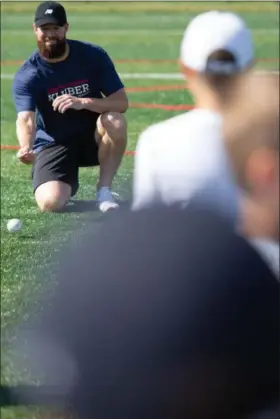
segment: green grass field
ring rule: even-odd
[[[173,89],[142,91],[132,91],[135,87],[182,85],[183,81],[178,79],[177,61],[182,33],[189,20],[197,13],[214,8],[233,10],[241,14],[253,31],[259,68],[266,70],[279,70],[279,21],[278,6],[273,2],[256,3],[252,2],[186,3],[162,2],[152,3],[105,3],[75,2],[66,4],[68,8],[68,18],[71,25],[69,38],[90,41],[103,46],[114,60],[120,73],[126,76],[122,79],[129,90],[129,98],[132,103],[171,105],[191,104],[191,99],[186,91]],[[1,149],[1,326],[2,340],[1,375],[2,383],[16,384],[21,380],[28,379],[28,371],[18,371],[14,364],[11,349],[13,338],[11,331],[22,319],[26,319],[32,308],[39,308],[39,293],[43,286],[52,279],[52,264],[62,245],[75,237],[73,230],[83,228],[89,220],[99,226],[100,216],[97,212],[53,214],[41,214],[37,209],[33,198],[30,177],[30,168],[19,164],[15,156],[15,151]],[[4,2],[1,6],[1,145],[16,145],[15,126],[15,114],[11,92],[12,77],[19,65],[35,48],[35,44],[31,26],[36,3]],[[175,110],[152,109],[138,108],[133,105],[127,113],[129,139],[128,150],[134,150],[140,132],[148,125],[180,113]],[[125,156],[115,182],[115,190],[128,200],[131,195],[131,179],[133,167],[133,156]],[[81,174],[81,185],[77,199],[94,200],[97,171],[92,169],[82,169]],[[35,409],[2,409],[2,419],[24,418],[29,419],[38,417]],[[13,234],[7,233],[6,224],[9,218],[20,218],[24,224],[21,232]],[[38,273],[38,269],[43,267],[46,273],[43,278]]]

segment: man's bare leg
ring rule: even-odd
[[[114,177],[121,163],[127,143],[127,130],[125,118],[123,114],[112,112],[101,114],[98,119],[97,124],[97,128],[95,137],[99,147],[100,177],[97,186],[97,198],[99,202],[100,210],[104,212],[110,209],[118,207],[113,198],[111,192],[111,188]]]
[[[42,212],[53,212],[58,211],[64,208],[67,204],[71,196],[71,189],[70,185],[60,181],[49,181],[42,184],[36,189],[35,193],[35,197],[37,204],[39,208]]]

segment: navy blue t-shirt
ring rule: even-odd
[[[66,143],[89,133],[93,134],[96,120],[92,112],[85,110],[80,111],[69,109],[63,114],[53,110],[52,103],[58,95],[67,94],[78,97],[99,98],[110,95],[124,87],[108,54],[100,47],[93,44],[72,40],[68,40],[70,48],[69,55],[65,61],[54,63],[49,63],[43,59],[37,51],[27,60],[17,72],[13,81],[13,96],[17,113],[23,111],[36,111],[36,138],[34,146],[36,150],[52,142],[59,143]]]

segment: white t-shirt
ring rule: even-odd
[[[219,114],[203,109],[196,109],[189,112],[151,126],[142,133],[138,142],[136,152],[133,185],[133,198],[132,209],[137,210],[159,201],[168,205],[180,203],[183,207],[194,197],[199,201],[204,202],[225,213],[236,218],[238,207],[237,190],[221,136],[222,119]]]

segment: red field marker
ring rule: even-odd
[[[1,150],[18,150],[19,148],[19,146],[13,145],[1,145]]]
[[[184,104],[180,105],[170,105],[160,104],[144,103],[140,103],[132,102],[128,105],[132,108],[152,109],[159,109],[169,111],[173,111],[190,110],[194,108],[192,105],[188,105]]]
[[[141,92],[160,91],[165,91],[182,90],[187,89],[186,85],[182,84],[178,85],[158,85],[152,86],[134,87],[130,87],[126,88],[126,91],[129,92]]]
[[[15,150],[15,151],[19,149],[19,146],[15,145],[1,145],[1,150]],[[130,156],[131,156],[135,154],[135,151],[131,150],[127,150],[126,152],[125,150],[125,155]]]

